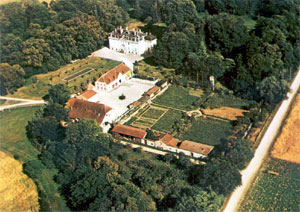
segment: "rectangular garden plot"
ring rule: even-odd
[[[193,109],[192,103],[196,100],[197,100],[200,98],[189,94],[189,89],[180,87],[173,85],[168,88],[168,90],[162,95],[157,97],[154,101],[154,103],[155,103],[166,106],[167,107],[171,107],[184,110],[189,110]]]
[[[148,118],[157,119],[163,115],[167,110],[168,109],[162,109],[152,108],[151,106],[151,108],[147,110],[144,114],[142,114],[143,117]]]
[[[174,110],[168,110],[168,112],[167,112],[153,125],[152,129],[155,130],[165,132],[169,132],[169,134],[172,130],[172,126],[175,122],[175,121],[180,119],[181,117],[182,116],[180,111]]]
[[[79,71],[69,76],[68,76],[62,80],[69,81],[76,79],[76,78],[86,74],[96,69],[90,68],[86,68],[84,69]]]
[[[192,127],[187,130],[182,136],[184,140],[189,140],[209,145],[218,145],[222,142],[220,141],[225,138],[231,134],[232,128],[231,124],[229,122],[217,120],[209,118],[203,119],[205,118],[200,117],[195,123],[193,123]]]
[[[156,121],[155,119],[143,118],[141,118],[137,120],[132,123],[131,126],[133,126],[143,128],[151,128],[153,126]]]

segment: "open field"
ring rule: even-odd
[[[155,77],[161,79],[166,79],[166,77],[167,77],[174,74],[174,70],[154,65],[152,60],[153,58],[151,57],[146,59],[142,61],[139,61],[137,65],[135,65],[135,68],[134,68],[138,75]]]
[[[283,161],[282,160],[274,159],[269,158],[265,163],[256,180],[254,184],[251,188],[247,196],[241,206],[239,211],[294,211],[299,211],[300,205],[300,165]]]
[[[189,94],[189,89],[181,87],[175,86],[176,85],[171,85],[165,93],[155,99],[154,102],[155,103],[169,107],[171,107],[183,110],[190,110],[195,108],[192,105],[193,102],[199,98],[197,97]]]
[[[237,117],[241,116],[245,116],[242,114],[248,112],[247,110],[237,109],[238,108],[225,107],[221,107],[219,108],[212,109],[206,108],[208,109],[202,109],[203,113],[207,115],[214,116],[230,120],[237,120]]]
[[[195,123],[193,123],[192,127],[187,130],[182,136],[183,141],[184,140],[189,140],[209,145],[217,145],[221,143],[223,139],[230,135],[232,126],[229,122],[217,120],[209,118],[203,119],[205,118],[199,117],[201,118],[197,119]]]
[[[0,194],[1,198],[0,205],[0,211],[38,211],[39,209],[37,188],[33,181],[26,175],[22,171],[22,163],[16,160],[10,155],[4,152],[0,151]]]
[[[39,152],[32,146],[26,137],[25,127],[28,121],[32,119],[36,111],[40,109],[40,107],[30,107],[26,108],[21,108],[9,110],[0,113],[0,148],[10,153],[16,157],[18,157],[21,161],[26,162],[34,160],[38,160],[38,156]],[[43,199],[47,202],[51,210],[62,211],[68,211],[65,205],[65,201],[61,198],[58,192],[58,186],[53,180],[53,176],[57,173],[57,169],[47,169],[45,168],[41,170],[40,169],[37,178],[37,185],[40,191],[42,191],[46,195]]]
[[[279,136],[276,141],[271,152],[271,156],[278,159],[282,159],[283,160],[300,164],[300,96],[299,94],[297,95],[291,111],[287,118],[281,131]]]
[[[88,73],[92,71],[94,71],[94,69],[90,68],[86,68],[84,69],[79,71],[71,75],[70,75],[63,79],[64,80],[69,82],[70,81],[75,79]]]
[[[120,62],[109,60],[94,57],[90,57],[85,59],[79,60],[73,63],[74,64],[69,64],[55,71],[46,73],[47,74],[41,74],[34,76],[27,81],[26,85],[20,88],[12,95],[7,96],[11,97],[34,99],[41,99],[48,91],[51,85],[67,83],[72,93],[80,92],[85,89],[88,82],[95,80],[107,71],[120,64]],[[69,82],[64,81],[63,79],[85,69],[96,69],[88,73],[73,80]]]

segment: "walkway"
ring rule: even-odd
[[[18,101],[23,103],[19,103],[11,105],[0,106],[0,111],[5,111],[3,110],[8,109],[22,107],[28,106],[43,105],[47,103],[43,100],[34,100],[26,99],[14,98],[10,97],[0,96],[0,99],[14,101]]]
[[[288,93],[288,99],[284,100],[281,104],[277,112],[268,128],[261,141],[260,144],[256,150],[254,157],[249,164],[246,169],[241,172],[242,178],[242,185],[236,188],[230,197],[223,212],[229,212],[238,211],[241,202],[251,184],[255,178],[263,162],[265,157],[266,157],[271,146],[278,133],[283,122],[290,105],[298,90],[300,86],[300,70],[299,68],[298,73],[293,82],[290,88],[293,91],[290,93]]]

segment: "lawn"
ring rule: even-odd
[[[7,96],[19,98],[37,99],[41,99],[45,95],[46,95],[51,85],[60,84],[60,83],[64,84],[65,83],[69,86],[72,93],[77,93],[82,91],[86,86],[89,81],[94,81],[104,73],[109,70],[121,63],[120,62],[98,58],[90,57],[85,59],[79,60],[73,63],[74,64],[69,64],[55,71],[44,74],[40,74],[32,77],[28,79],[26,85],[18,89],[18,91],[13,94]],[[68,82],[62,80],[84,70],[88,70],[89,69],[94,69],[94,70]]]
[[[164,110],[153,108],[148,109],[144,114],[142,114],[143,117],[148,118],[157,119],[163,114],[167,111],[165,110]]]
[[[177,110],[169,110],[153,125],[152,129],[155,130],[165,132],[171,132],[172,126],[176,120],[180,120],[182,115],[181,116],[181,112]]]
[[[204,105],[207,107],[211,108],[228,107],[238,108],[243,109],[246,107],[248,107],[251,102],[252,101],[242,99],[233,95],[223,95],[216,93],[214,93],[214,94],[210,96],[208,100],[206,101]]]
[[[181,87],[175,86],[176,85],[171,85],[165,93],[155,99],[154,102],[155,103],[169,107],[171,107],[183,110],[190,110],[194,108],[192,105],[192,104],[195,100],[199,99],[198,97],[191,95],[190,96],[189,89]]]
[[[25,108],[12,109],[11,111],[5,111],[0,113],[0,148],[10,153],[24,162],[32,160],[38,160],[38,156],[39,152],[32,146],[26,137],[26,133],[25,128],[27,122],[33,118],[36,111],[40,109],[40,107],[29,107]],[[48,203],[51,209],[51,210],[62,211],[67,211],[68,209],[65,205],[65,201],[60,196],[58,192],[58,186],[53,180],[53,176],[57,173],[57,169],[48,169],[44,168],[41,172],[39,176],[37,176],[38,180],[37,185],[46,195],[45,199]]]
[[[201,118],[197,119],[195,123],[193,123],[192,127],[187,130],[181,137],[182,140],[189,140],[205,144],[212,145],[219,145],[223,139],[230,135],[232,130],[232,126],[229,122],[217,120],[209,118],[203,119],[205,118],[199,117]]]
[[[300,165],[298,164],[287,162],[281,160],[275,159],[270,158],[265,164],[262,169],[258,176],[258,177],[241,206],[239,211],[299,211],[300,205]],[[267,172],[272,171],[279,174],[277,176]]]
[[[141,118],[135,121],[131,124],[133,126],[145,128],[151,128],[152,126],[156,121],[155,119],[143,118]]]

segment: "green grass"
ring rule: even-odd
[[[283,161],[276,159],[269,159],[265,164],[262,169],[254,185],[251,189],[246,198],[242,204],[239,211],[299,211],[300,205],[300,165]],[[267,170],[273,171],[279,173],[278,176],[268,173]]]
[[[195,96],[189,94],[189,89],[181,87],[175,86],[176,85],[171,85],[166,92],[162,95],[157,97],[154,101],[154,103],[155,103],[169,107],[171,107],[184,110],[189,110],[193,109],[192,103],[199,98]]]
[[[93,81],[107,71],[120,64],[120,62],[98,58],[90,57],[85,59],[79,60],[72,64],[69,64],[55,71],[44,74],[33,76],[33,78],[36,77],[36,82],[28,80],[29,83],[22,87],[18,89],[19,90],[12,95],[8,95],[11,97],[23,98],[34,99],[41,99],[45,95],[46,95],[51,85],[59,84],[63,84],[67,83],[72,93],[77,93],[82,91],[82,83],[84,90],[89,80],[90,81]],[[78,72],[87,69],[95,69],[95,70],[68,82],[64,81],[63,79],[72,75]]]
[[[143,118],[139,119],[135,121],[131,124],[133,126],[151,128],[151,127],[155,122],[156,120],[154,119]]]
[[[197,119],[195,123],[193,123],[192,127],[187,130],[182,136],[183,141],[184,140],[190,140],[192,141],[210,145],[219,145],[221,142],[223,138],[225,138],[231,134],[232,128],[230,123],[229,122],[221,121],[209,118],[203,119],[205,118],[199,117],[201,118]]]
[[[162,117],[153,125],[152,129],[154,130],[166,132],[171,132],[172,126],[176,120],[180,120],[182,115],[181,116],[181,112],[176,110],[167,110],[169,111],[162,116],[164,117]]]
[[[208,101],[203,104],[207,107],[213,108],[226,107],[224,106],[230,107],[243,109],[244,107],[248,107],[251,102],[252,101],[242,99],[233,95],[221,95],[217,93],[213,94],[215,95],[209,97]]]
[[[6,110],[6,111],[0,113],[0,149],[9,152],[15,156],[18,156],[21,161],[26,162],[32,160],[38,160],[38,156],[39,152],[32,146],[26,137],[25,127],[28,121],[32,120],[36,111],[40,109],[40,107],[29,107],[25,108],[12,109],[11,111]],[[37,177],[37,185],[46,195],[45,199],[51,208],[51,210],[62,211],[67,211],[68,209],[65,204],[65,202],[58,192],[58,185],[54,182],[53,177],[58,171],[55,169],[46,169],[45,167]]]
[[[147,118],[158,119],[165,111],[166,110],[162,110],[151,108],[145,112],[142,116]]]

